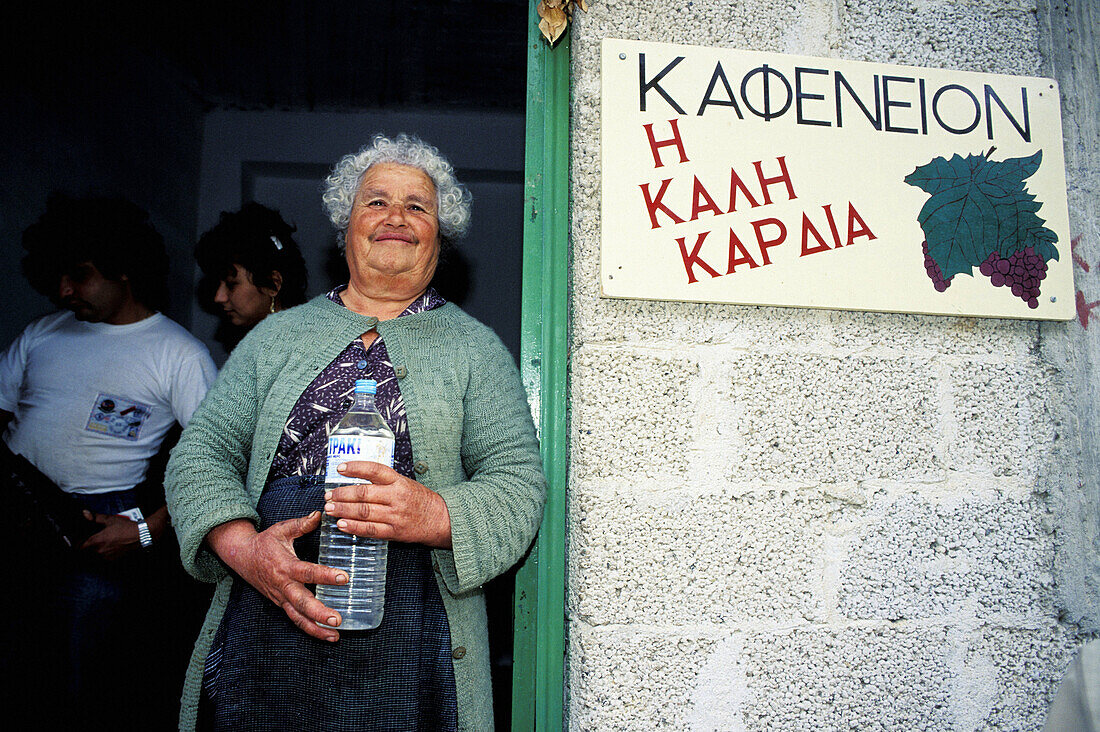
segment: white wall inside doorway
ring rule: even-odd
[[[458,242],[459,256],[468,268],[470,287],[461,307],[494,329],[518,357],[523,205],[524,123],[523,115],[464,112],[396,112],[324,113],[219,111],[208,114],[205,119],[197,236],[217,223],[220,212],[237,210],[245,201],[254,200],[279,210],[298,230],[295,237],[303,251],[310,277],[309,295],[326,291],[333,283],[325,270],[335,250],[335,233],[321,206],[321,181],[339,158],[360,149],[375,132],[415,134],[436,147],[451,161],[460,180],[470,188],[474,196],[472,225],[468,236]],[[207,343],[218,361],[226,356],[213,337],[218,318],[193,304],[192,331]]]

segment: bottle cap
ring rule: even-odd
[[[362,393],[375,394],[377,389],[377,383],[375,380],[365,379],[359,379],[361,380],[356,380],[354,389],[355,393]]]

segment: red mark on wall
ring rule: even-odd
[[[1091,316],[1091,310],[1100,305],[1100,301],[1096,301],[1091,303],[1086,303],[1083,291],[1077,290],[1076,295],[1076,307],[1079,320],[1083,327],[1087,329],[1089,320]]]
[[[1087,274],[1090,270],[1090,268],[1086,261],[1076,252],[1076,247],[1080,240],[1082,235],[1079,235],[1071,240],[1071,250],[1073,261],[1083,269]]]
[[[1087,329],[1092,314],[1092,310],[1100,305],[1100,301],[1087,303],[1083,292],[1078,288],[1075,295],[1076,297],[1075,302],[1078,319],[1083,328]],[[1077,246],[1083,235],[1079,235],[1071,239],[1071,252],[1074,263],[1081,267],[1085,273],[1089,273],[1090,269],[1089,265],[1077,251]]]

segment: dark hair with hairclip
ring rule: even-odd
[[[304,303],[307,280],[306,267],[300,250],[292,235],[296,228],[285,222],[278,212],[259,203],[248,202],[238,212],[222,212],[218,223],[199,238],[195,250],[195,257],[205,276],[217,280],[223,279],[234,273],[234,265],[239,265],[250,273],[254,286],[275,288],[271,273],[280,272],[282,282],[277,299],[284,308]]]

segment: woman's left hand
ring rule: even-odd
[[[438,548],[451,548],[451,530],[448,509],[441,496],[418,482],[405,477],[385,465],[364,461],[351,461],[337,467],[341,475],[366,479],[371,483],[345,484],[326,491],[324,512],[338,519],[337,527],[353,535],[420,544]]]

